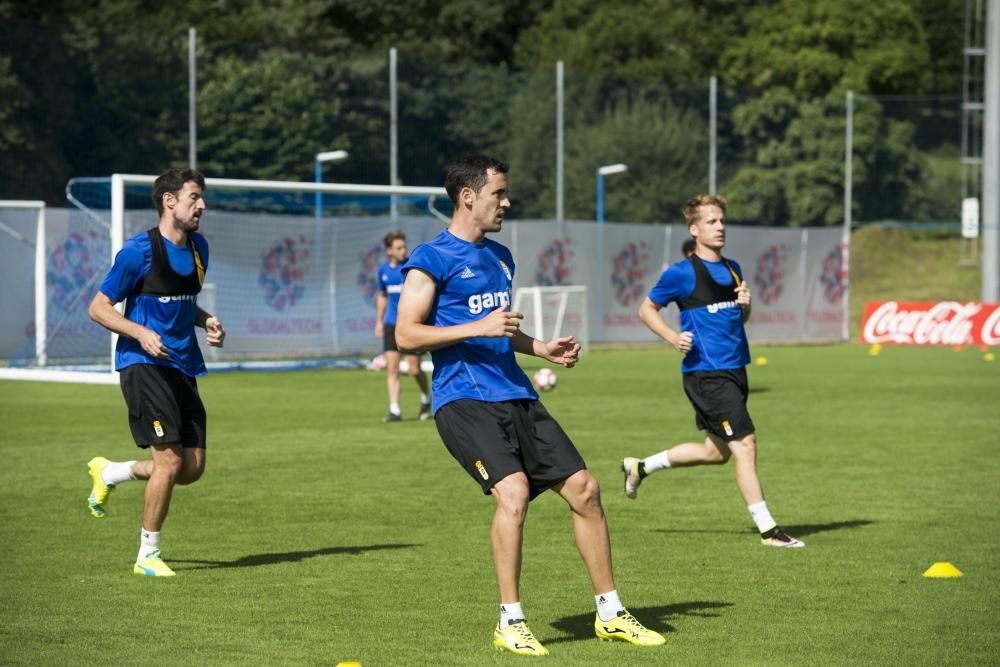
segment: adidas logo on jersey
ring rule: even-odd
[[[466,266],[460,276],[461,279],[469,279],[475,277],[475,275],[468,266]]]

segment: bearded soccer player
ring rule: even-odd
[[[510,311],[510,294],[515,266],[509,249],[485,237],[490,232],[499,232],[509,206],[506,164],[484,156],[467,156],[449,168],[445,185],[455,211],[448,229],[415,250],[404,267],[405,279],[397,317],[396,339],[403,348],[431,350],[433,361],[433,406],[437,428],[447,449],[485,494],[493,494],[496,504],[491,534],[495,569],[500,592],[500,616],[492,643],[499,649],[533,657],[549,653],[528,628],[519,593],[524,522],[531,500],[551,488],[570,505],[576,543],[591,580],[597,608],[594,633],[602,639],[618,639],[640,645],[663,645],[665,638],[641,625],[621,604],[613,578],[609,536],[598,484],[567,435],[541,404],[528,378],[517,364],[514,351],[532,355],[569,368],[576,364],[580,347],[570,336],[543,342],[524,334],[519,327],[520,313]]]
[[[747,408],[748,384],[745,366],[751,361],[744,324],[751,314],[751,295],[738,264],[721,254],[726,241],[725,199],[717,195],[701,195],[685,202],[684,216],[695,243],[694,253],[665,271],[640,307],[639,316],[646,326],[685,355],[681,368],[685,392],[694,409],[698,428],[707,431],[705,442],[681,444],[643,459],[627,457],[622,462],[625,494],[634,500],[642,480],[651,473],[669,468],[725,463],[734,457],[736,483],[765,546],[800,548],[806,545],[789,535],[779,527],[771,515],[764,497],[756,466],[756,430]],[[679,306],[682,332],[678,333],[663,320],[659,310],[672,302]]]
[[[164,172],[153,184],[153,201],[161,220],[158,225],[126,241],[89,307],[90,318],[118,335],[115,363],[128,412],[130,430],[137,447],[151,451],[151,460],[113,462],[98,456],[88,463],[93,486],[88,502],[90,513],[97,518],[106,517],[108,497],[118,484],[136,480],[147,480],[139,550],[133,572],[144,576],[171,576],[175,574],[160,557],[160,532],[166,517],[174,484],[193,484],[205,470],[206,416],[195,378],[207,372],[195,334],[195,326],[205,328],[207,344],[221,348],[226,334],[219,320],[197,306],[196,298],[201,289],[208,263],[208,244],[197,231],[204,208],[205,178],[197,171],[187,169]],[[124,316],[114,306],[125,300]]]

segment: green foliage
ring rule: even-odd
[[[331,59],[308,57],[271,49],[249,62],[239,57],[225,56],[212,59],[207,62],[205,82],[200,91],[201,111],[201,167],[209,172],[230,177],[248,177],[285,180],[310,180],[312,169],[311,156],[327,147],[352,148],[346,137],[344,104],[336,95],[330,103],[321,102],[326,96],[322,90],[331,82],[337,82],[345,89],[351,72]]]
[[[799,100],[786,88],[776,87],[735,107],[732,115],[735,144],[742,148],[743,160],[730,179],[723,183],[723,189],[732,200],[740,203],[735,219],[750,224],[773,224],[798,226],[843,224],[846,103],[844,96]],[[855,97],[852,168],[854,192],[852,216],[856,219],[873,220],[892,216],[908,209],[916,195],[915,185],[924,180],[924,164],[913,144],[913,128],[910,123],[885,117],[879,103],[875,98]]]
[[[859,97],[855,159],[856,217],[954,217],[956,181],[939,162],[956,140],[933,132],[957,117],[862,105],[861,96],[912,95],[959,91],[962,0],[888,0],[875,4],[852,0],[637,0],[623,4],[582,0],[416,0],[407,4],[392,0],[194,0],[181,4],[99,0],[91,3],[0,3],[0,149],[16,158],[0,161],[0,197],[45,199],[60,204],[69,177],[124,172],[152,173],[187,162],[187,27],[198,29],[198,163],[213,176],[311,180],[314,152],[347,147],[352,159],[336,168],[336,180],[385,184],[389,180],[387,48],[397,47],[400,55],[400,178],[406,184],[439,185],[445,163],[468,151],[493,153],[513,163],[519,217],[554,216],[555,158],[554,62],[567,63],[566,216],[592,218],[594,170],[598,164],[621,160],[631,168],[607,190],[609,217],[660,221],[707,181],[707,79],[714,74],[732,94],[721,115],[720,180],[743,221],[773,224],[840,224],[842,201],[843,92],[851,88]]]
[[[872,4],[863,0],[821,0],[814,2],[781,0],[776,3],[760,4],[749,11],[746,34],[727,43],[722,54],[722,75],[728,83],[756,88],[784,87],[802,95],[823,95],[850,89],[858,93],[884,94],[909,93],[921,89],[925,81],[929,60],[926,38],[911,6],[901,0],[888,0]]]

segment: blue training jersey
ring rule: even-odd
[[[382,322],[387,325],[395,325],[397,316],[399,298],[401,293],[404,279],[402,268],[403,264],[392,267],[390,262],[386,261],[378,269],[378,288],[387,298],[387,303]]]
[[[649,299],[662,308],[675,301],[680,309],[681,330],[693,333],[692,349],[684,356],[681,368],[682,373],[743,368],[750,362],[749,348],[743,323],[743,311],[736,302],[736,280],[742,281],[742,271],[737,263],[727,259],[717,262],[700,259],[708,274],[702,279],[713,282],[704,286],[700,293],[709,294],[715,292],[727,298],[721,299],[701,299],[695,304],[690,299],[697,288],[697,277],[693,262],[685,259],[669,267],[661,276],[648,295]]]
[[[445,230],[432,240],[416,248],[402,269],[404,274],[415,269],[423,271],[434,280],[437,289],[435,301],[426,323],[436,326],[452,326],[482,319],[495,309],[503,307],[509,308],[514,265],[510,251],[505,246],[488,239],[481,243],[469,243]],[[529,379],[517,364],[512,339],[505,337],[491,338],[481,337],[466,340],[431,352],[434,367],[432,389],[433,408],[435,412],[448,403],[465,398],[488,402],[498,402],[521,399],[538,399]]]
[[[119,335],[115,357],[115,368],[119,371],[134,364],[151,364],[173,367],[192,377],[205,375],[206,367],[194,332],[197,307],[195,296],[159,297],[140,294],[142,279],[152,268],[152,247],[148,234],[144,232],[127,240],[115,258],[113,266],[98,289],[114,303],[126,301],[124,317],[158,333],[169,355],[165,360],[152,357],[143,350],[138,340]],[[163,237],[167,258],[173,271],[183,276],[189,275],[196,270],[193,254],[188,246],[178,246]],[[208,266],[208,244],[200,234],[193,233],[191,237],[198,251],[204,268]]]

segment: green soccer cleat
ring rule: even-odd
[[[544,656],[549,654],[548,650],[536,639],[523,619],[510,622],[504,629],[498,624],[494,633],[493,643],[497,650],[501,651],[505,650],[519,655],[530,656]]]
[[[139,575],[147,576],[166,577],[175,576],[175,572],[168,567],[160,557],[160,550],[151,551],[145,558],[136,562],[133,568],[133,573]]]
[[[660,634],[645,627],[626,610],[621,610],[617,617],[609,621],[602,621],[599,616],[595,616],[595,632],[598,638],[608,641],[617,640],[625,641],[640,646],[654,646],[666,644],[667,639]]]
[[[115,486],[111,484],[105,484],[102,478],[102,472],[111,462],[103,457],[95,457],[89,461],[88,468],[93,484],[91,493],[88,499],[88,505],[91,515],[98,519],[106,517],[106,504],[111,493],[114,490]]]

